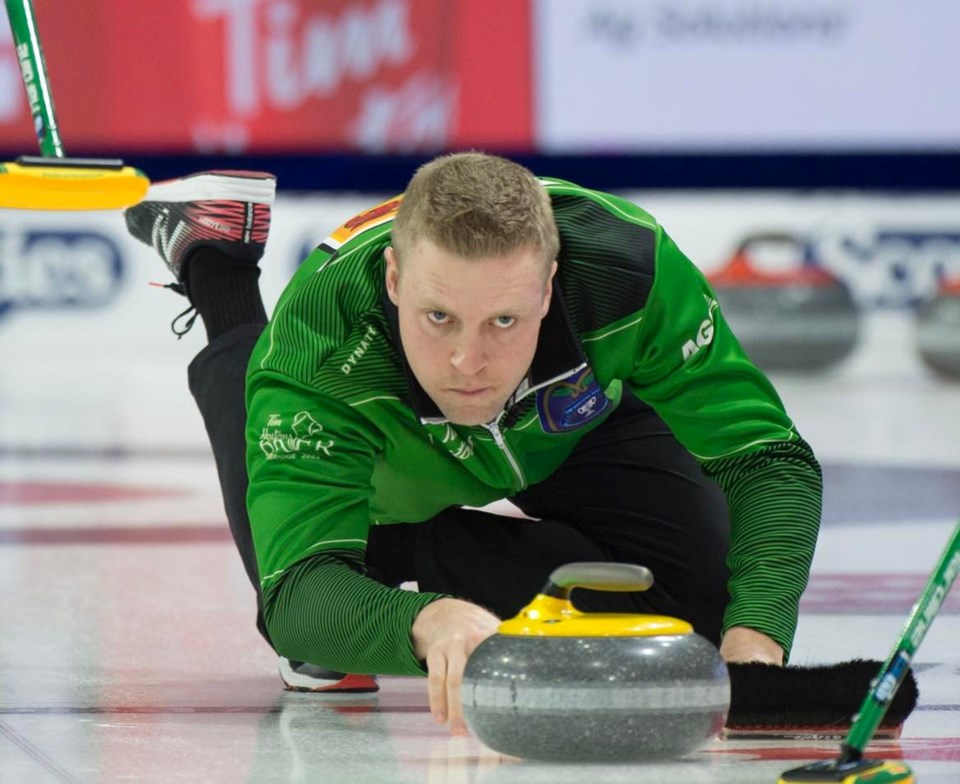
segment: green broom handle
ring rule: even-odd
[[[841,760],[858,760],[883,718],[892,699],[907,672],[916,651],[926,634],[960,570],[960,523],[958,523],[919,599],[915,605],[892,652],[874,681],[854,720],[841,751]]]
[[[50,87],[31,0],[4,0],[13,33],[17,56],[28,98],[41,153],[44,156],[61,158],[65,155],[57,126]]]

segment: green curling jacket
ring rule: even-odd
[[[365,576],[364,553],[370,526],[421,522],[452,505],[482,506],[544,479],[563,462],[583,436],[606,419],[626,393],[649,403],[726,494],[731,516],[730,595],[723,628],[743,624],[763,631],[789,651],[818,533],[821,504],[821,472],[810,448],[798,435],[768,379],[748,360],[726,323],[710,285],[650,214],[622,198],[545,178],[562,242],[551,308],[543,323],[529,378],[494,422],[479,428],[448,423],[406,367],[385,285],[384,253],[400,196],[360,215],[337,230],[308,257],[282,295],[249,363],[247,379],[248,506],[261,578],[264,616],[272,640],[282,655],[353,673],[421,674],[425,667],[414,655],[410,630],[417,613],[438,595],[389,588]]]

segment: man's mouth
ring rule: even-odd
[[[479,388],[452,388],[448,389],[455,394],[468,397],[473,397],[478,396],[489,390],[489,387],[481,387]]]

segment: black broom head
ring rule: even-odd
[[[762,663],[728,664],[731,689],[731,704],[724,735],[729,738],[761,738],[823,740],[842,739],[850,729],[854,715],[859,709],[883,665],[880,661],[859,659],[830,665],[781,667]],[[917,685],[912,671],[908,671],[890,704],[874,738],[898,738],[904,722],[916,706],[918,695]]]

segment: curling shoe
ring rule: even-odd
[[[270,225],[271,207],[275,197],[276,177],[266,172],[221,170],[204,172],[153,184],[144,200],[124,211],[127,228],[132,236],[155,249],[176,279],[169,287],[189,297],[185,267],[190,254],[199,247],[208,246],[219,250],[240,263],[255,266],[263,255]]]
[[[372,675],[363,675],[347,674],[324,669],[310,663],[293,661],[280,656],[279,670],[286,689],[291,691],[321,693],[375,693],[380,689],[376,677]]]

